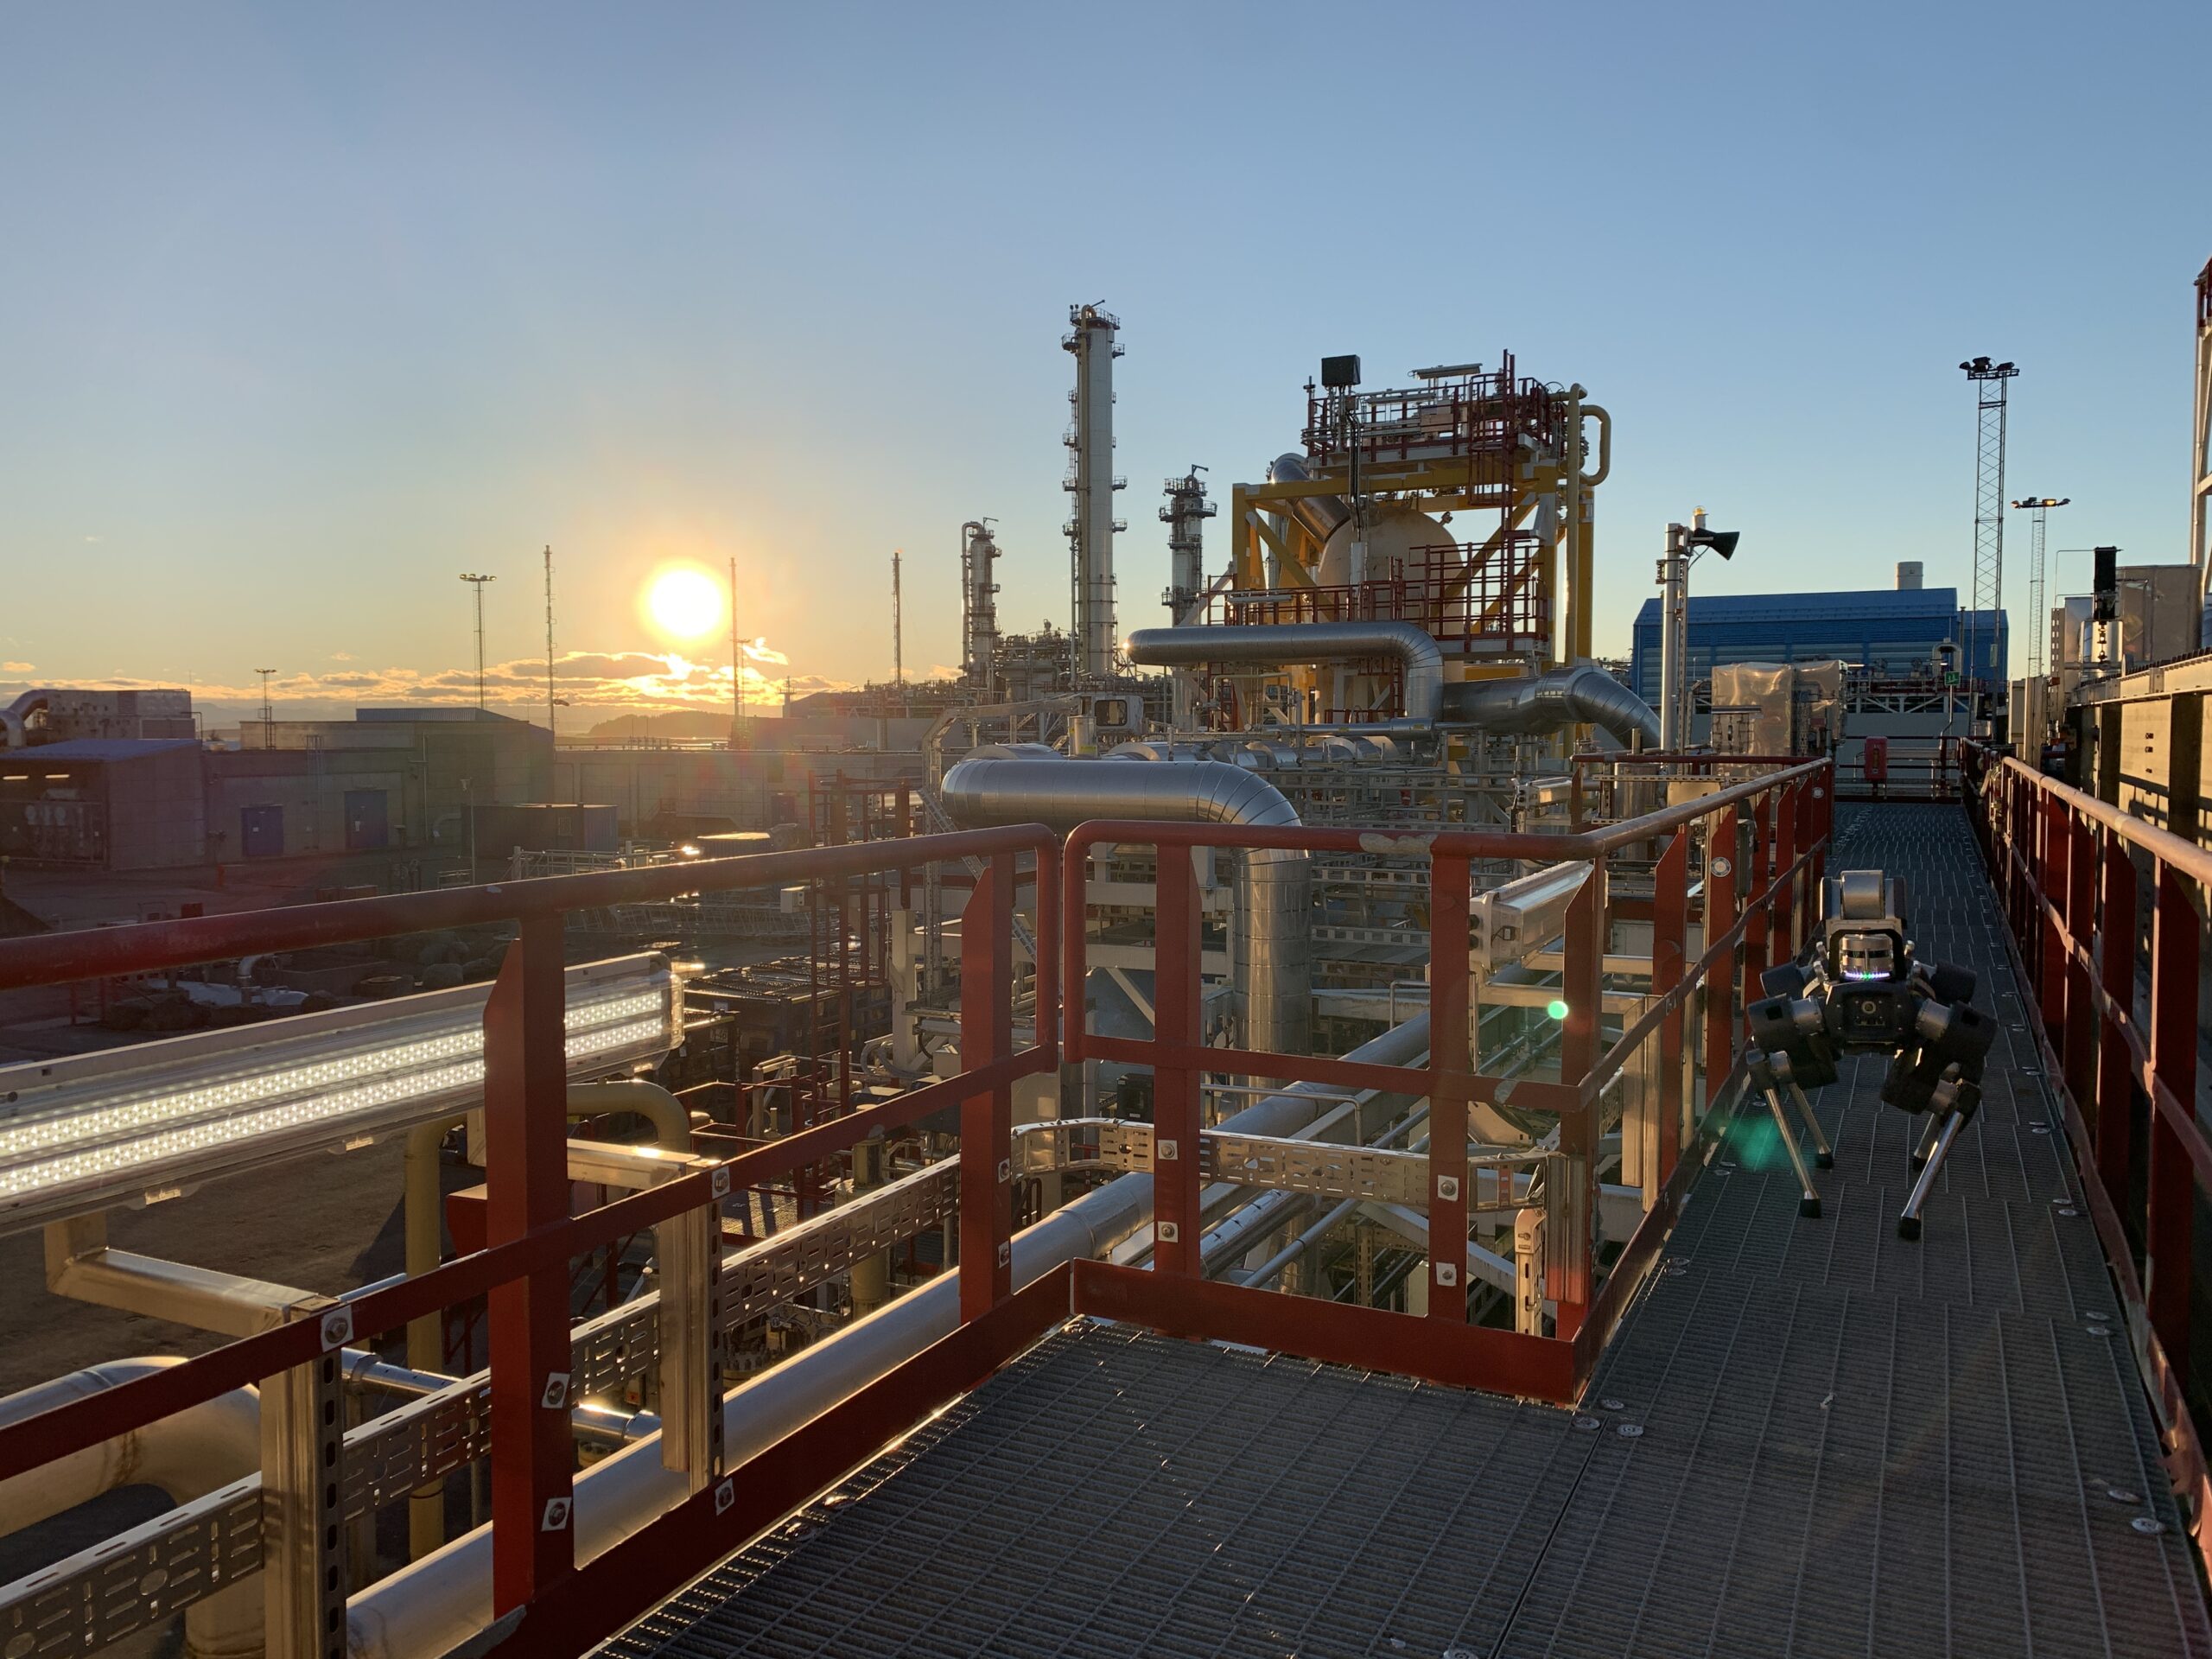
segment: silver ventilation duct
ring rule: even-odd
[[[1212,664],[1244,664],[1273,666],[1303,665],[1393,656],[1402,664],[1406,715],[1410,720],[1433,725],[1440,716],[1444,685],[1442,653],[1435,639],[1418,626],[1404,620],[1376,620],[1145,629],[1131,633],[1125,646],[1131,661],[1141,664],[1185,667]]]
[[[1271,505],[1294,520],[1319,543],[1325,543],[1337,527],[1351,518],[1350,509],[1340,496],[1329,495],[1293,499]],[[1310,480],[1313,475],[1306,457],[1294,451],[1279,455],[1268,468],[1269,482],[1300,482]]]
[[[947,812],[957,825],[969,828],[1039,823],[1062,834],[1087,821],[1114,818],[1297,827],[1301,820],[1284,796],[1269,783],[1239,766],[1207,760],[1137,764],[1135,760],[1058,759],[979,752],[948,770],[940,790]],[[1243,850],[1232,936],[1234,982],[1248,1047],[1268,1052],[1306,1053],[1311,1040],[1310,873],[1306,854],[1281,848]]]
[[[1551,733],[1580,722],[1601,726],[1627,747],[1641,736],[1646,747],[1657,747],[1661,734],[1659,715],[1639,696],[1600,669],[1586,665],[1554,671],[1541,677],[1455,683],[1444,690],[1444,717],[1448,722],[1470,724],[1491,731],[1535,734]]]

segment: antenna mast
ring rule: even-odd
[[[480,712],[486,706],[486,683],[483,607],[483,586],[496,579],[495,575],[463,573],[459,579],[472,585],[474,594],[477,679],[478,684],[478,707]]]

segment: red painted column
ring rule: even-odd
[[[1429,1316],[1464,1325],[1467,1305],[1466,1268],[1469,1090],[1473,1068],[1470,1049],[1469,919],[1471,906],[1471,873],[1466,858],[1440,855],[1432,860],[1430,890],[1430,982]]]
[[[1160,1055],[1155,1059],[1154,1109],[1154,1272],[1197,1277],[1200,1274],[1201,1167],[1200,1071]],[[1200,914],[1191,850],[1179,846],[1159,849],[1155,913],[1154,1035],[1159,1045],[1196,1046],[1200,1033]]]
[[[568,1395],[571,1362],[568,1264],[556,1261],[527,1276],[493,1287],[488,1297],[494,1612],[503,1614],[533,1600],[573,1569],[571,1511],[572,1457]],[[487,1243],[500,1245],[568,1219],[563,920],[557,916],[524,918],[487,1000],[485,1015]]]
[[[1687,826],[1673,834],[1656,865],[1652,933],[1652,995],[1662,998],[1680,985],[1686,969],[1688,856],[1690,832]],[[1658,1119],[1656,1178],[1662,1186],[1674,1172],[1685,1138],[1683,1064],[1686,1023],[1682,1007],[1666,1015],[1660,1031],[1660,1076],[1657,1098],[1652,1108]]]
[[[2188,1332],[2192,1261],[2195,1184],[2185,1144],[2172,1126],[2166,1109],[2152,1102],[2145,1233],[2149,1262],[2146,1295],[2150,1321],[2180,1382],[2186,1384],[2189,1370]],[[2202,919],[2195,904],[2194,886],[2162,862],[2158,869],[2151,1001],[2151,1065],[2157,1081],[2194,1118],[2197,1058],[2197,995]]]
[[[1790,785],[1783,792],[1776,810],[1776,843],[1774,872],[1777,878],[1791,869],[1796,857],[1802,785]],[[1794,957],[1796,935],[1793,929],[1797,901],[1797,887],[1794,878],[1783,887],[1771,907],[1770,961],[1777,963],[1787,963]]]
[[[1707,981],[1706,1092],[1704,1109],[1712,1110],[1733,1070],[1739,1026],[1736,1001],[1740,949],[1715,964]],[[1708,841],[1705,887],[1705,935],[1707,949],[1733,926],[1738,918],[1739,818],[1737,808],[1730,807],[1717,819]]]
[[[2096,842],[2104,832],[2088,820],[2071,820],[2068,879],[2064,903],[2065,924],[2071,940],[2067,957],[2065,1033],[2063,1075],[2066,1088],[2077,1103],[2088,1098],[2096,1076],[2094,1039],[2096,1020],[2091,967],[2085,955],[2093,939],[2099,866]]]
[[[2042,855],[2037,867],[2037,892],[2033,906],[2042,941],[2039,1005],[2047,1038],[2064,1062],[2064,995],[2066,967],[2064,944],[2056,918],[2043,906],[2047,899],[2056,906],[2063,905],[2068,889],[2069,861],[2072,842],[2065,806],[2054,797],[2049,799],[2042,817]]]
[[[1012,1182],[1010,1084],[1001,1084],[966,1096],[962,1103],[958,1286],[963,1324],[979,1319],[1011,1295]],[[1015,873],[1014,855],[1001,853],[978,878],[962,915],[961,1062],[965,1071],[1011,1056],[1012,920]]]
[[[1605,860],[1602,855],[1592,861],[1591,874],[1570,903],[1565,926],[1564,999],[1568,1006],[1560,1043],[1560,1080],[1568,1086],[1580,1085],[1587,1077],[1599,1053],[1603,958],[1606,934],[1604,898]],[[1557,1306],[1556,1334],[1570,1338],[1582,1324],[1593,1294],[1597,1213],[1597,1106],[1593,1103],[1561,1117],[1560,1144],[1576,1187],[1567,1196],[1573,1211],[1565,1252],[1553,1251],[1548,1265],[1548,1291]]]
[[[1756,901],[1770,877],[1770,835],[1773,797],[1771,792],[1759,797],[1753,808],[1748,868],[1742,873],[1739,893],[1751,906],[1745,927],[1743,985],[1745,1000],[1757,996],[1760,977],[1770,962],[1767,953],[1770,907]]]
[[[2103,1016],[2099,1038],[2096,1095],[2091,1114],[2098,1176],[2116,1210],[2125,1205],[2130,1189],[2134,1070],[2121,1023],[2122,1013],[2132,1013],[2135,989],[2138,900],[2136,870],[2125,845],[2116,835],[2106,837],[2101,869],[2101,983],[2115,1008]]]

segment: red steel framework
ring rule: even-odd
[[[1108,1058],[1153,1067],[1155,1244],[1153,1271],[1077,1263],[1077,1306],[1179,1334],[1244,1342],[1305,1356],[1563,1402],[1576,1396],[1671,1224],[1696,1161],[1681,1155],[1733,1079],[1741,1050],[1739,1011],[1770,960],[1785,959],[1812,923],[1830,830],[1834,769],[1821,760],[1796,766],[1609,829],[1564,836],[1488,832],[1381,835],[1370,830],[1101,822],[1077,828],[1062,849],[1064,985],[1084,983],[1084,874],[1090,849],[1104,843],[1159,849],[1155,1034],[1141,1040],[1092,1034],[1070,1009],[1061,1040],[1067,1059]],[[1430,864],[1429,926],[1465,938],[1474,860],[1586,861],[1592,869],[1567,913],[1560,1082],[1542,1082],[1476,1073],[1468,1053],[1469,964],[1463,948],[1431,953],[1431,1060],[1418,1069],[1200,1046],[1195,880],[1189,859],[1167,852],[1203,847],[1426,856]],[[1198,1273],[1200,1083],[1205,1071],[1425,1096],[1431,1100],[1429,1317],[1426,1319],[1207,1281]],[[1571,1189],[1547,1198],[1572,1216],[1549,1259],[1559,1337],[1548,1338],[1466,1324],[1466,1109],[1507,1093],[1517,1107],[1559,1114]],[[1656,1034],[1662,1045],[1660,1115],[1679,1132],[1659,1136],[1661,1198],[1599,1285],[1596,1173],[1599,1096],[1638,1048]],[[1653,978],[1651,1006],[1600,1053],[1602,968],[1609,932],[1605,875],[1609,858],[1630,852],[1654,855]],[[1692,1114],[1684,1097],[1684,1029],[1694,993],[1710,984],[1727,992],[1708,999],[1705,1112]],[[1694,963],[1686,961],[1692,842],[1701,820],[1723,855],[1707,860],[1700,899],[1707,946]]]
[[[1551,604],[1535,578],[1541,562],[1541,539],[1530,531],[1502,533],[1496,544],[1446,543],[1408,549],[1405,575],[1351,584],[1278,588],[1259,593],[1235,591],[1217,597],[1218,613],[1207,620],[1230,626],[1394,620],[1411,622],[1432,636],[1448,654],[1468,654],[1479,644],[1503,652],[1534,650],[1547,638]]]
[[[2197,1424],[2212,1416],[2212,1377],[2191,1363],[2208,1338],[2207,1320],[2193,1310],[2196,1207],[2212,1197],[2212,1150],[2198,1114],[2199,1014],[2205,904],[2212,893],[2212,853],[1980,745],[1966,746],[1974,830],[2004,906],[2017,968],[2037,1016],[2033,1024],[2048,1077],[2059,1089],[2083,1187],[2159,1408],[2176,1486],[2196,1516],[2212,1514],[2212,1493]],[[2212,1567],[2212,1529],[2199,1529],[2198,1550]],[[2139,963],[2148,962],[2148,984],[2139,984]],[[2139,1102],[2148,1133],[2138,1135]]]
[[[1769,959],[1786,956],[1812,919],[1830,830],[1834,772],[1821,761],[1793,766],[1622,825],[1569,836],[1466,833],[1389,836],[1391,851],[1432,861],[1432,926],[1465,939],[1473,859],[1586,860],[1594,872],[1567,917],[1562,1082],[1516,1084],[1516,1104],[1558,1112],[1582,1183],[1556,1198],[1573,1205],[1580,1243],[1555,1263],[1556,1338],[1467,1325],[1465,1295],[1433,1296],[1427,1318],[1207,1282],[1198,1273],[1200,1071],[1415,1092],[1433,1100],[1432,1236],[1465,1249],[1466,1108],[1497,1098],[1503,1081],[1475,1072],[1467,1046],[1467,954],[1446,950],[1433,965],[1434,1052],[1422,1069],[1198,1046],[1198,899],[1186,858],[1160,861],[1158,1026],[1151,1040],[1121,1041],[1070,1029],[1065,1055],[1132,1059],[1155,1066],[1155,1271],[1081,1260],[1013,1287],[1012,1084],[1061,1061],[1052,1019],[1027,1049],[1014,1044],[1014,920],[1017,887],[1034,883],[1038,1007],[1061,1008],[1062,968],[1083,984],[1083,853],[1097,842],[1375,852],[1373,832],[1119,823],[1084,826],[1063,848],[1040,826],[950,834],[0,942],[0,990],[490,921],[519,925],[485,1013],[489,1198],[487,1247],[346,1305],[350,1319],[294,1322],[0,1429],[0,1481],[34,1470],[247,1383],[330,1371],[332,1351],[480,1295],[489,1300],[494,1611],[506,1616],[481,1652],[570,1656],[606,1637],[992,1372],[1071,1313],[1128,1319],[1159,1329],[1562,1402],[1575,1397],[1670,1225],[1699,1159],[1688,1157],[1738,1077],[1744,1006]],[[812,1127],[578,1217],[568,1213],[562,944],[564,912],[694,893],[910,874],[925,864],[982,859],[962,928],[962,1075]],[[566,1403],[571,1262],[620,1239],[721,1203],[957,1103],[961,1110],[959,1327],[737,1469],[721,1467],[719,1435],[701,1425],[691,1497],[587,1564],[575,1562],[570,1526],[572,1451]],[[1599,1094],[1641,1044],[1661,1043],[1661,1198],[1599,1283],[1593,1166]],[[1652,1001],[1602,1054],[1599,1013],[1608,917],[1601,898],[1608,859],[1642,852],[1654,856]],[[321,1653],[344,1656],[343,1527],[327,1529]],[[1698,988],[1707,988],[1704,1101],[1686,1099],[1688,1024]],[[1459,1285],[1465,1257],[1446,1261],[1432,1246],[1432,1282]],[[718,1423],[720,1383],[708,1344],[705,1399]],[[1687,960],[1692,915],[1705,925],[1703,954]],[[1702,847],[1703,884],[1692,894],[1693,842]]]
[[[1369,392],[1308,390],[1306,422],[1301,437],[1309,456],[1319,464],[1342,464],[1356,448],[1364,463],[1374,464],[1414,460],[1511,456],[1525,435],[1542,448],[1555,448],[1563,435],[1557,396],[1539,379],[1517,377],[1514,355],[1507,351],[1496,370],[1440,378],[1414,387]]]

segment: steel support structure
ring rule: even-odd
[[[490,920],[520,924],[485,1013],[490,1225],[486,1247],[345,1304],[346,1325],[306,1316],[0,1430],[0,1481],[29,1472],[249,1382],[276,1379],[272,1491],[290,1504],[272,1522],[272,1652],[336,1656],[345,1647],[342,1444],[331,1353],[480,1294],[491,1297],[490,1444],[494,1623],[476,1650],[508,1655],[571,1654],[589,1648],[960,1395],[1070,1314],[1097,1314],[1173,1332],[1565,1403],[1577,1396],[1665,1236],[1715,1128],[1711,1114],[1676,1121],[1668,1176],[1639,1227],[1608,1265],[1597,1252],[1596,1157],[1602,1097],[1646,1044],[1672,1043],[1699,998],[1732,1011],[1751,968],[1736,954],[1754,923],[1802,905],[1828,834],[1831,766],[1823,760],[1777,769],[1621,825],[1565,836],[1459,830],[1378,839],[1373,830],[1140,822],[1087,824],[1061,846],[1037,826],[865,843],[0,942],[0,990]],[[561,940],[564,912],[702,891],[882,878],[950,858],[987,861],[963,922],[962,1073],[721,1160],[684,1161],[670,1179],[572,1218],[569,1214]],[[718,1468],[714,1248],[724,1195],[778,1179],[957,1105],[962,1117],[960,1323],[944,1338],[734,1469]],[[1205,1281],[1198,1263],[1198,1185],[1206,1171],[1197,1081],[1206,1070],[1430,1096],[1436,1114],[1421,1178],[1384,1159],[1431,1209],[1428,1280],[1434,1291],[1426,1319]],[[1435,1040],[1426,1065],[1402,1066],[1203,1046],[1198,1025],[1199,913],[1188,853],[1198,845],[1391,854],[1430,863]],[[1014,1287],[1010,1090],[1017,1079],[1053,1071],[1068,1057],[1150,1065],[1161,1077],[1152,1148],[1160,1255],[1154,1272],[1080,1261]],[[572,1261],[653,1230],[664,1267],[658,1368],[667,1421],[661,1459],[688,1475],[689,1497],[579,1569],[571,1546],[572,1334],[565,1295]],[[1469,869],[1475,858],[1585,861],[1592,869],[1567,919],[1565,1061],[1557,1084],[1475,1071],[1466,1020]],[[1527,1203],[1494,1168],[1468,1169],[1465,1109],[1510,1093],[1516,1107],[1557,1116],[1563,1153],[1546,1175],[1566,1231],[1545,1254],[1556,1336],[1470,1324],[1464,1294],[1466,1212]],[[1092,847],[1152,845],[1160,855],[1158,1025],[1149,1040],[1111,1039],[1084,1030],[1085,864]],[[1605,892],[1607,862],[1661,849],[1649,909],[1666,986],[1605,1027],[1605,948],[1618,912]],[[1708,884],[1735,865],[1738,814],[1791,828],[1795,855],[1706,911],[1704,947],[1688,952],[1694,830],[1705,823]],[[1016,1050],[1012,1020],[1017,882],[1034,870],[1037,1041]],[[2161,934],[2158,1056],[2173,1065],[2184,1007],[2175,987],[2196,965],[2179,933]],[[2166,1267],[2187,1215],[2159,1196],[2152,1229],[2164,1296],[2186,1272]],[[1721,1098],[1713,1071],[1735,1072],[1733,1019],[1708,1047],[1707,1101]],[[1233,1157],[1287,1156],[1294,1145],[1247,1143]],[[403,1468],[380,1501],[404,1502],[415,1479]]]
[[[1993,363],[1986,357],[1978,357],[1961,364],[1978,397],[1974,555],[1965,626],[1963,680],[1970,689],[1985,683],[1980,637],[1986,617],[1992,631],[2001,626],[2002,592],[2007,388],[2018,372],[2012,362]],[[1987,650],[1993,654],[1995,642],[1993,638]]]

